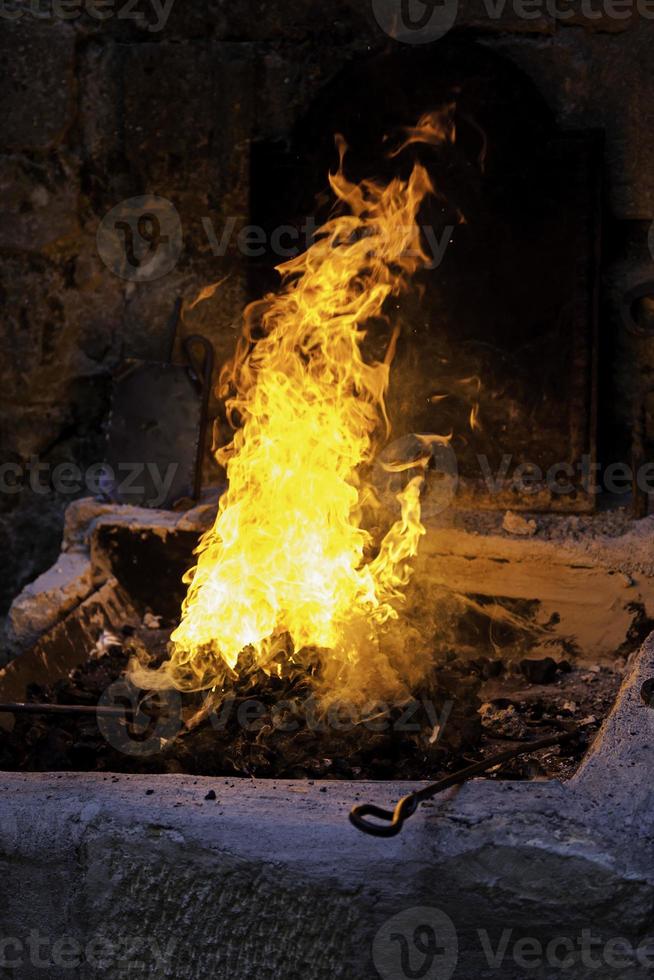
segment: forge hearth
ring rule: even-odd
[[[646,980],[654,971],[654,516],[649,516],[654,485],[654,86],[651,2],[522,3],[448,3],[455,22],[436,39],[397,28],[433,17],[432,0],[173,2],[38,3],[1,2],[0,238],[2,320],[0,506],[0,747],[0,976],[99,978],[322,980],[557,980]],[[390,808],[420,786],[544,737],[563,741],[508,761],[420,806],[395,839],[374,840],[347,821],[356,804]],[[123,465],[144,469],[150,485],[124,496],[116,476]],[[198,599],[188,575],[210,539],[207,593]],[[373,682],[400,693],[396,702],[354,704]],[[330,713],[313,696],[346,675]],[[229,462],[235,430],[248,449],[230,473]],[[145,690],[146,668],[160,668],[161,691]]]
[[[83,942],[144,934],[170,955],[152,968],[159,977],[204,977],[208,958],[217,964],[219,975],[269,972],[271,976],[341,978],[377,977],[371,957],[372,942],[388,920],[409,905],[445,908],[459,935],[461,966],[466,977],[490,976],[482,939],[500,942],[503,929],[546,945],[565,934],[575,945],[574,977],[585,980],[598,975],[575,943],[589,927],[600,950],[617,934],[642,956],[651,920],[652,885],[651,710],[641,693],[654,674],[654,649],[650,640],[632,662],[619,697],[588,759],[572,780],[529,783],[476,781],[422,808],[399,839],[382,841],[364,837],[346,823],[352,799],[389,806],[406,791],[406,784],[392,783],[223,780],[170,776],[4,774],[0,779],[0,863],[4,884],[14,897],[3,912],[8,934],[18,936],[25,921],[45,935],[75,935]],[[633,967],[603,967],[602,975],[613,980],[640,980],[645,974],[634,953]],[[515,980],[525,974],[508,961],[500,974]],[[60,896],[55,911],[42,898],[53,890]]]
[[[309,680],[255,675],[234,684],[228,696],[202,721],[186,730],[183,721],[206,711],[207,696],[154,700],[142,710],[153,731],[166,730],[161,743],[148,738],[148,752],[141,752],[141,727],[132,724],[126,710],[116,719],[83,715],[18,714],[0,749],[0,769],[8,771],[91,771],[194,774],[212,776],[318,779],[437,779],[503,750],[581,726],[579,735],[568,744],[499,766],[493,778],[515,779],[571,776],[616,697],[621,670],[595,666],[593,673],[550,658],[525,660],[511,676],[501,659],[458,659],[450,650],[442,662],[436,662],[433,686],[416,692],[409,702],[386,708],[381,702],[358,710],[345,702],[321,713]],[[91,712],[100,700],[104,712],[110,704],[138,703],[138,690],[130,694],[122,682],[131,656],[146,654],[157,663],[165,657],[170,630],[126,626],[108,641],[108,649],[96,653],[65,680],[28,689],[29,702],[46,706],[86,705]],[[175,710],[177,732],[167,722]]]
[[[133,752],[130,740],[138,740],[126,716],[111,729],[89,717],[0,716],[5,729],[0,764],[5,770],[92,770],[137,773],[186,773],[205,776],[319,779],[436,779],[508,747],[578,727],[580,737],[566,746],[507,764],[490,777],[501,779],[568,778],[575,772],[614,702],[625,666],[651,628],[654,599],[654,572],[649,555],[649,521],[633,522],[625,512],[590,518],[537,517],[529,538],[505,531],[501,519],[460,513],[429,533],[407,600],[407,616],[431,616],[434,623],[432,679],[416,690],[408,702],[363,707],[346,704],[325,718],[314,698],[310,676],[246,674],[232,686],[225,704],[207,699],[207,694],[172,696],[172,706],[152,712],[154,729],[163,716],[165,736],[145,753]],[[211,518],[216,500],[209,499],[194,510],[177,514],[82,502],[71,507],[62,559],[40,584],[29,589],[15,602],[11,618],[15,648],[26,647],[0,675],[0,701],[70,704],[138,704],[145,694],[123,684],[128,663],[134,656],[156,664],[164,659],[183,593],[180,583],[198,537]],[[168,711],[176,711],[176,721],[165,727]],[[200,718],[188,731],[184,721]]]

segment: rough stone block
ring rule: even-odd
[[[95,241],[89,238],[75,244],[68,258],[55,262],[37,255],[17,255],[5,258],[0,274],[0,283],[5,299],[4,331],[6,355],[2,369],[3,396],[21,404],[69,403],[72,382],[77,378],[87,378],[107,373],[107,363],[115,359],[114,343],[119,338],[124,284],[110,273],[94,254]]]
[[[0,552],[3,556],[3,563],[0,572],[0,611],[5,612],[11,601],[24,585],[57,560],[61,539],[61,525],[64,507],[61,501],[52,495],[36,496],[28,492],[18,495],[2,496],[3,512],[0,516]]]
[[[99,518],[116,511],[115,503],[104,502],[92,497],[83,497],[70,504],[66,510],[62,550],[66,552],[80,552],[88,554],[90,547],[90,537],[95,521]]]
[[[152,181],[167,179],[178,191],[193,183],[196,193],[219,200],[222,193],[236,191],[234,177],[241,174],[243,153],[247,161],[247,146],[243,141],[249,131],[254,72],[253,52],[250,45],[196,42],[186,44],[146,43],[124,53],[122,82],[125,102],[125,154],[135,172],[148,178],[150,190],[162,193],[162,187],[152,187]],[[170,113],[171,104],[184,106],[183,114]]]
[[[105,166],[112,157],[116,160],[120,152],[122,140],[121,131],[120,69],[121,63],[120,49],[110,38],[103,41],[93,41],[83,48],[79,57],[80,93],[80,112],[81,132],[85,158],[92,163],[89,176],[103,182],[111,182],[115,174],[106,171]]]
[[[251,45],[209,42],[204,39],[175,44],[149,41],[136,45],[119,45],[106,37],[91,44],[81,55],[81,128],[85,160],[85,191],[96,222],[121,201],[147,191],[170,199],[179,212],[184,228],[186,246],[206,244],[200,220],[211,212],[242,215],[247,214],[247,180],[254,77],[254,57]],[[170,105],[183,105],[183,113],[170,112]]]
[[[170,512],[141,510],[137,508],[124,508],[111,515],[99,518],[92,529],[91,554],[94,573],[99,580],[114,576],[136,606],[143,613],[146,609],[174,623],[178,620],[180,608],[186,592],[183,576],[194,563],[193,553],[198,541],[200,529],[190,529],[187,521],[184,531],[177,528],[180,515]]]
[[[17,21],[3,20],[0,35],[0,87],[3,93],[3,110],[0,125],[0,145],[6,149],[27,150],[53,146],[61,141],[72,121],[74,110],[75,33],[69,26],[59,21],[40,21],[26,13]]]
[[[297,43],[312,38],[327,46],[346,42],[354,36],[367,35],[367,41],[373,34],[375,22],[369,4],[354,0],[330,0],[329,5],[317,5],[311,0],[299,0],[291,7],[283,0],[244,0],[236,4],[229,0],[211,0],[191,10],[179,3],[175,3],[163,35],[167,38],[210,36],[231,41],[280,41]]]
[[[110,579],[89,595],[41,637],[30,649],[16,657],[0,672],[0,701],[26,701],[28,684],[45,685],[67,677],[72,669],[85,661],[94,650],[98,640],[104,631],[126,625],[137,626],[140,621],[127,596],[123,593],[115,580]],[[13,718],[11,714],[0,713],[0,729],[13,726]]]
[[[9,610],[7,639],[14,655],[29,646],[87,597],[92,589],[92,576],[90,560],[84,554],[63,553],[52,567],[24,589],[13,602]]]
[[[77,205],[78,186],[75,163],[63,158],[42,161],[21,156],[0,157],[0,247],[38,251],[51,247],[61,239],[69,238],[78,232]]]
[[[599,128],[605,130],[607,143],[606,154],[609,198],[615,215],[622,219],[651,220],[654,216],[654,78],[651,71],[651,22],[638,21],[617,36],[558,27],[555,41],[523,38],[486,39],[484,43],[511,59],[531,77],[555,112],[561,125],[570,128]]]

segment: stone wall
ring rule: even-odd
[[[177,2],[160,32],[115,15],[102,23],[88,14],[69,20],[34,17],[25,4],[4,5],[22,16],[0,21],[0,74],[4,97],[0,131],[0,288],[4,309],[1,331],[1,459],[24,466],[33,456],[50,467],[71,461],[84,467],[101,459],[112,371],[122,355],[159,359],[167,356],[166,325],[176,296],[192,299],[204,284],[222,281],[213,298],[188,313],[182,331],[204,331],[215,344],[219,364],[232,350],[247,292],[247,269],[232,240],[224,255],[214,255],[207,227],[220,236],[229,217],[246,224],[250,205],[249,162],[253,139],[284,139],[319,90],[350,60],[394,43],[378,27],[368,0],[285,3],[280,0]],[[462,4],[456,29],[469,31],[517,63],[537,83],[565,126],[599,126],[607,132],[607,171],[612,221],[606,331],[615,338],[617,387],[609,394],[626,420],[627,392],[636,370],[649,377],[654,357],[647,344],[622,343],[617,331],[617,313],[626,278],[652,267],[646,237],[654,212],[654,78],[648,57],[652,28],[649,21],[555,24],[549,16],[527,22],[510,13],[491,21],[478,1]],[[124,199],[153,193],[172,202],[183,228],[183,248],[174,269],[161,278],[140,283],[114,275],[98,254],[95,235],[105,214]],[[0,493],[0,605],[52,562],[58,552],[64,508],[71,496],[28,486],[16,493]]]

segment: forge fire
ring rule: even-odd
[[[323,650],[319,681],[326,698],[345,694],[352,699],[411,694],[409,682],[430,666],[422,650],[401,650],[401,600],[424,527],[420,520],[420,489],[429,456],[386,463],[387,467],[414,472],[398,496],[401,514],[378,544],[362,525],[364,511],[380,506],[362,471],[371,465],[381,434],[391,433],[385,402],[398,329],[392,326],[384,360],[367,363],[362,350],[368,325],[376,320],[392,324],[392,301],[412,286],[412,273],[428,261],[417,218],[424,196],[435,192],[425,168],[416,163],[407,181],[397,177],[385,186],[370,179],[353,185],[344,173],[345,144],[338,138],[340,165],[329,184],[346,211],[323,224],[309,250],[279,268],[283,287],[247,309],[243,336],[233,361],[223,369],[220,384],[228,415],[238,426],[234,440],[217,453],[229,481],[213,528],[202,539],[180,626],[173,632],[173,656],[156,677],[137,670],[133,679],[146,688],[162,681],[183,689],[224,688],[227,673],[243,670],[243,653],[251,654],[248,669],[271,673],[291,666],[304,672],[303,649]],[[434,112],[421,118],[394,155],[416,144],[434,144],[454,138],[453,121]]]
[[[5,0],[0,10],[4,110],[0,131],[0,294],[3,310],[0,495],[0,975],[204,977],[337,980],[646,979],[654,968],[654,820],[652,734],[654,699],[654,185],[652,26],[646,3],[542,6],[377,0],[146,4]]]

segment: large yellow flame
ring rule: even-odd
[[[180,625],[173,634],[170,660],[159,673],[159,679],[182,689],[221,688],[229,674],[253,665],[271,671],[281,656],[301,663],[303,649],[321,650],[324,675],[332,686],[349,684],[349,697],[357,698],[358,674],[393,675],[392,656],[379,654],[384,625],[398,617],[397,606],[410,575],[410,563],[424,529],[420,520],[420,476],[411,479],[400,496],[401,515],[375,551],[369,533],[361,527],[362,508],[370,494],[361,477],[361,465],[372,461],[379,429],[389,431],[384,402],[395,338],[384,361],[367,364],[361,351],[365,324],[384,315],[388,299],[406,289],[415,271],[427,262],[416,217],[422,201],[433,189],[425,168],[417,163],[407,181],[397,178],[385,185],[369,180],[354,185],[343,174],[344,143],[339,138],[340,167],[329,179],[336,196],[350,211],[326,222],[306,252],[279,267],[283,282],[279,292],[246,308],[243,333],[232,363],[222,372],[220,391],[236,429],[233,441],[217,455],[227,472],[228,488],[221,499],[214,527],[200,542]],[[450,116],[433,113],[408,130],[405,143],[451,139]]]

